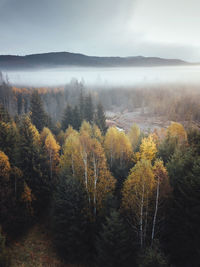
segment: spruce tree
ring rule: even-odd
[[[199,240],[200,238],[200,230],[199,226],[200,220],[200,212],[199,214],[200,206],[200,158],[195,155],[190,154],[192,152],[187,150],[181,153],[175,153],[168,164],[169,175],[173,186],[173,197],[171,206],[168,215],[166,234],[168,248],[173,262],[178,266],[199,266],[200,250]]]
[[[86,207],[87,207],[87,197],[82,185],[74,178],[63,178],[60,182],[58,186],[54,197],[55,201],[53,209],[53,228],[55,244],[57,248],[60,255],[65,259],[67,263],[78,264],[83,264],[87,257],[87,242],[88,238],[87,231],[88,223]]]
[[[2,104],[0,104],[0,122],[9,122],[11,120],[10,116],[8,112]]]
[[[31,120],[34,125],[35,125],[39,132],[41,132],[43,128],[43,127],[47,125],[47,116],[44,110],[43,104],[40,96],[37,90],[36,90],[32,93],[30,102]]]
[[[79,100],[79,111],[81,124],[84,119],[84,109],[85,111],[84,104],[84,98],[82,88],[80,93]]]
[[[40,140],[40,135],[36,128],[31,122],[29,117],[25,116],[21,121],[19,127],[20,138],[19,145],[19,166],[22,171],[23,169],[25,180],[28,186],[32,191],[32,192],[35,197],[35,205],[36,210],[40,210],[46,203],[49,197],[49,189],[50,185],[47,183],[46,170],[43,166],[44,166],[44,157]]]
[[[61,124],[62,126],[62,130],[65,131],[69,126],[70,124],[72,127],[73,121],[73,114],[72,109],[70,105],[66,105],[68,106],[65,108]]]
[[[84,118],[87,122],[92,123],[93,121],[94,113],[94,109],[91,95],[90,93],[88,96],[86,96],[84,104]]]
[[[103,228],[98,237],[96,242],[97,256],[97,263],[99,267],[103,266],[108,267],[114,267],[129,266],[129,261],[131,256],[130,245],[129,233],[126,230],[126,228],[123,221],[120,217],[119,213],[115,211],[112,211],[110,217],[106,217],[106,221],[103,227]]]
[[[99,103],[97,107],[97,110],[95,116],[95,122],[103,134],[105,134],[107,130],[106,122],[106,118],[105,113],[103,107],[101,103]]]
[[[72,126],[75,130],[79,130],[79,129],[81,125],[81,119],[79,111],[77,106],[76,105],[73,109],[72,113],[72,117],[73,121]]]

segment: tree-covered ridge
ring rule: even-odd
[[[105,115],[101,103],[95,108],[90,96],[79,95],[79,106],[71,108],[67,106],[62,119],[62,124],[51,122],[44,110],[43,102],[39,93],[35,91],[31,96],[30,108],[31,112],[14,117],[9,115],[6,107],[2,106],[0,116],[0,222],[2,229],[0,236],[0,264],[7,264],[9,258],[6,252],[5,239],[9,242],[11,237],[19,236],[42,216],[46,216],[51,223],[52,236],[59,255],[68,263],[92,266],[168,266],[172,263],[176,266],[199,266],[199,240],[200,236],[199,227],[200,217],[199,212],[200,200],[199,196],[200,184],[200,161],[199,138],[200,134],[198,129],[190,129],[186,131],[180,123],[173,123],[166,129],[145,134],[134,123],[128,134],[113,127],[106,129],[105,124]],[[76,122],[77,127],[71,122]]]

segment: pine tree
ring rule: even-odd
[[[43,104],[40,96],[37,90],[35,90],[32,94],[31,96],[30,105],[31,116],[30,117],[33,124],[35,125],[39,132],[42,131],[43,127],[47,125],[47,116],[44,110]]]

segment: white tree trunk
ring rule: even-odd
[[[88,178],[87,173],[88,175],[87,168],[87,153],[84,151],[83,159],[84,165],[85,180],[85,184],[87,190],[88,184]]]
[[[152,239],[151,246],[153,243],[155,232],[156,221],[158,209],[159,195],[159,186],[160,182],[158,177],[157,187],[156,200],[156,202],[154,216],[153,220],[152,233]]]
[[[145,220],[144,235],[144,246],[145,244],[146,234],[147,230],[148,220],[148,193],[147,196],[147,202],[145,214]]]
[[[142,249],[143,246],[143,214],[144,200],[144,184],[143,182],[142,197],[141,201],[140,214],[140,245]]]

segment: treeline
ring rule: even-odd
[[[199,211],[200,205],[200,132],[196,129],[191,129],[186,132],[182,125],[178,123],[171,124],[167,129],[163,129],[147,135],[141,132],[137,125],[133,125],[128,134],[118,130],[114,126],[102,132],[95,122],[98,112],[94,112],[90,122],[86,116],[91,115],[91,108],[89,96],[83,110],[76,107],[72,110],[67,107],[63,117],[63,129],[58,125],[51,125],[53,130],[47,127],[46,114],[39,94],[35,91],[31,96],[30,107],[31,113],[12,118],[5,107],[1,106],[0,113],[0,224],[2,228],[0,236],[0,266],[9,266],[9,256],[6,250],[6,242],[19,235],[33,224],[37,222],[42,215],[48,217],[50,222],[49,229],[52,233],[54,245],[62,259],[67,263],[73,263],[88,266],[171,266],[199,266],[199,244],[200,234],[199,229],[200,215]],[[72,128],[69,121],[69,110],[74,112],[75,108],[79,110],[83,120],[77,130]],[[99,121],[105,122],[105,115]],[[90,114],[86,112],[90,106]]]
[[[83,106],[81,106],[80,98],[81,94],[85,98],[90,95],[95,108],[100,101],[105,110],[122,111],[126,110],[133,111],[138,108],[140,108],[142,113],[145,107],[149,115],[162,116],[169,120],[180,122],[191,121],[198,123],[200,122],[200,105],[200,94],[198,86],[176,85],[165,86],[161,85],[146,87],[139,86],[135,87],[107,87],[100,89],[99,87],[90,89],[84,83],[73,79],[71,82],[63,87],[55,88],[50,87],[37,89],[43,103],[44,109],[53,122],[62,121],[64,111],[69,104],[73,110],[74,117],[76,117],[77,110],[75,108],[84,112]],[[10,86],[8,80],[0,74],[0,100],[12,116],[26,114],[30,111],[31,103],[31,96],[35,88],[18,88]]]

